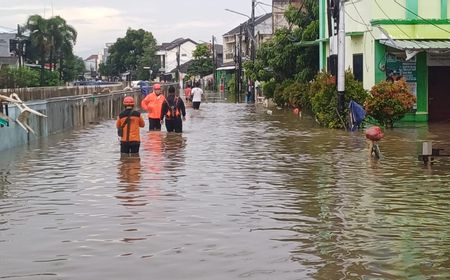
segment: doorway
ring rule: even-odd
[[[436,66],[428,68],[428,105],[429,121],[431,122],[450,121],[450,66]]]

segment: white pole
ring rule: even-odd
[[[338,39],[338,78],[337,82],[338,96],[338,109],[341,114],[344,110],[344,106],[345,84],[345,0],[340,0],[339,9],[339,16]]]

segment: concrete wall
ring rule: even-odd
[[[92,86],[84,86],[44,87],[27,88],[5,89],[0,89],[0,94],[8,96],[12,93],[17,93],[20,98],[24,101],[37,100],[45,100],[50,98],[59,97],[64,97],[99,93],[107,91],[117,91],[123,89],[123,85],[121,83],[117,84],[106,85]]]
[[[48,118],[43,118],[32,115],[29,119],[28,124],[35,130],[36,134],[28,133],[15,122],[10,122],[9,126],[5,127],[0,127],[0,150],[8,149],[17,146],[24,145],[41,137],[47,137],[47,136],[87,125],[92,122],[96,122],[117,117],[121,110],[123,110],[122,102],[124,95],[132,95],[139,105],[141,93],[137,91],[123,93],[123,91],[99,95],[86,94],[88,95],[52,98],[45,100],[26,102],[29,107],[48,116]],[[16,106],[9,106],[9,117],[15,119],[20,112]]]

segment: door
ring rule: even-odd
[[[428,100],[429,122],[450,121],[450,66],[437,66],[433,67],[428,67]]]

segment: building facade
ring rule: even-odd
[[[224,65],[229,65],[234,64],[237,54],[237,46],[241,43],[240,53],[244,60],[250,58],[250,41],[251,35],[250,31],[251,21],[249,20],[242,23],[228,32],[223,35],[223,61]],[[255,35],[256,49],[261,44],[266,41],[271,39],[273,33],[272,30],[272,13],[267,13],[267,14],[255,17]]]
[[[198,44],[194,41],[190,39],[179,38],[169,43],[164,43],[158,47],[156,54],[159,58],[160,63],[161,67],[159,71],[161,76],[166,76],[170,75],[172,78],[175,77],[175,72],[177,71],[177,67],[182,65],[193,59],[193,52]]]
[[[291,5],[299,9],[302,7],[304,0],[273,0],[272,3],[272,14],[273,30],[275,31],[279,29],[284,27],[289,28],[289,25],[284,15],[285,11],[288,9],[289,5]]]
[[[420,122],[450,120],[450,44],[450,0],[429,0],[425,1],[413,0],[361,0],[345,2],[345,67],[353,70],[355,77],[363,82],[364,88],[369,89],[375,84],[388,79],[390,75],[396,74],[402,76],[408,84],[412,93],[418,98],[413,113],[407,115],[404,120]],[[336,63],[337,47],[336,30],[332,10],[328,9],[326,0],[320,0],[320,64],[321,68],[332,72]]]
[[[17,66],[19,61],[14,51],[12,51],[12,43],[16,38],[16,33],[15,31],[11,31],[0,29],[0,67],[3,65],[10,65]]]

